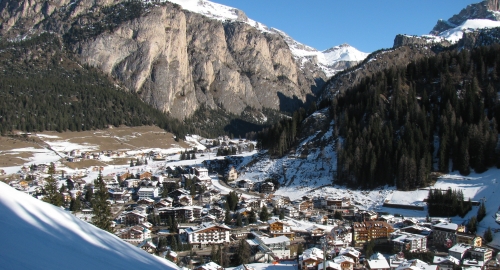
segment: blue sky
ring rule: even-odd
[[[392,47],[394,38],[398,34],[420,35],[427,34],[432,30],[438,19],[447,19],[458,13],[469,4],[482,2],[479,0],[364,0],[230,0],[211,0],[211,1],[243,10],[249,18],[260,22],[268,26],[280,29],[296,40],[319,50],[324,50],[337,45],[347,43],[364,52],[371,52],[378,49]]]

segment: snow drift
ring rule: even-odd
[[[175,264],[165,259],[151,255],[146,252],[123,241],[114,235],[78,219],[68,212],[18,191],[3,183],[0,183],[0,214],[1,218],[0,223],[1,230],[0,235],[4,246],[0,260],[0,264],[3,269],[179,269]]]

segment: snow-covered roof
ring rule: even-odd
[[[297,265],[289,264],[279,264],[271,263],[273,264],[265,263],[250,263],[252,264],[247,264],[238,266],[233,268],[224,268],[227,270],[297,270]]]
[[[436,224],[432,226],[433,228],[449,230],[457,230],[458,228],[458,224],[453,223],[449,222],[443,222]]]
[[[341,268],[340,264],[334,262],[330,260],[326,261],[325,263],[326,268],[337,269],[341,269]],[[322,261],[319,265],[318,263],[318,268],[316,269],[324,269],[323,264],[323,263]]]
[[[451,256],[442,257],[438,256],[434,256],[433,260],[433,264],[441,264],[452,263],[456,265],[459,265],[461,261],[456,258]]]
[[[367,260],[367,262],[369,266],[370,269],[389,269],[390,267],[386,259],[384,258],[380,259],[372,260]]]
[[[212,261],[207,263],[206,263],[198,267],[197,269],[212,270],[218,270],[222,268],[221,266],[216,263]]]
[[[318,248],[313,248],[315,247],[308,249],[304,250],[303,254],[302,255],[302,260],[312,259],[316,260],[321,259],[319,260],[323,260],[324,256],[324,254],[322,250]]]
[[[218,227],[229,230],[231,229],[226,225],[224,224],[206,223],[201,223],[200,225],[188,228],[184,231],[189,234],[200,232],[207,229],[215,227]]]
[[[449,252],[465,253],[468,250],[472,248],[472,246],[466,244],[460,243],[462,244],[457,244],[453,246],[449,249]]]
[[[290,239],[288,237],[284,236],[278,236],[280,237],[266,238],[261,238],[262,242],[267,245],[271,244],[287,242],[290,242]]]
[[[422,261],[417,259],[412,259],[414,260],[410,260],[402,262],[396,269],[397,270],[409,270],[407,269],[416,270],[436,270],[438,266],[434,265],[430,265]]]

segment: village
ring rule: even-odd
[[[482,236],[468,233],[465,225],[454,223],[445,218],[416,218],[364,209],[349,198],[336,195],[308,196],[292,199],[288,196],[275,194],[281,184],[272,178],[247,179],[244,174],[247,168],[240,166],[243,161],[242,152],[257,158],[264,154],[255,150],[254,142],[243,140],[232,140],[225,138],[201,141],[205,146],[204,150],[192,149],[169,155],[154,151],[133,153],[105,151],[95,152],[72,150],[63,153],[65,159],[49,164],[32,164],[21,168],[9,185],[34,197],[42,198],[49,167],[55,166],[55,174],[64,203],[62,207],[84,221],[91,222],[93,213],[90,197],[94,191],[92,176],[101,174],[106,184],[113,217],[114,234],[123,240],[148,252],[165,258],[190,269],[219,269],[251,263],[283,264],[298,269],[330,269],[341,270],[364,269],[458,269],[498,269],[497,250],[486,246]],[[67,173],[65,165],[87,159],[103,159],[107,157],[126,159],[128,164],[110,172],[100,165]],[[212,158],[196,159],[210,154]],[[236,155],[220,155],[221,151]]]

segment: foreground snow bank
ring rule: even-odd
[[[123,241],[116,236],[78,219],[68,212],[18,191],[5,184],[0,182],[0,219],[0,237],[4,246],[0,260],[0,264],[3,269],[179,269],[175,264],[167,260],[149,254],[142,250]]]

